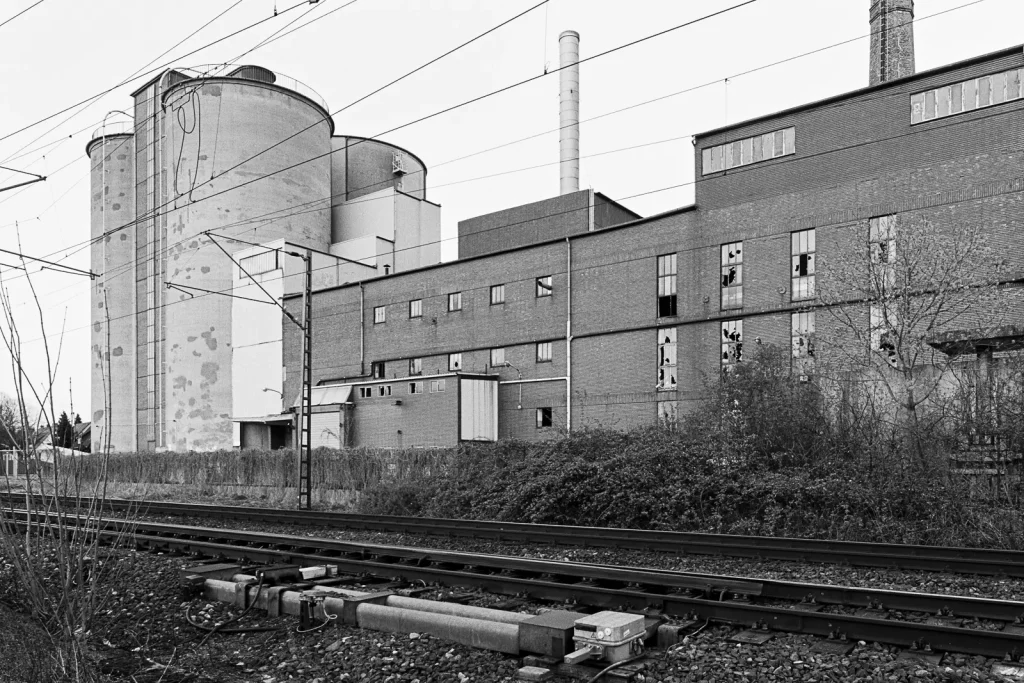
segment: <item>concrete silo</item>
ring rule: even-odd
[[[279,239],[327,252],[330,243],[331,143],[333,125],[325,104],[314,94],[268,70],[247,65],[214,77],[182,78],[182,71],[171,72],[162,93],[161,156],[164,173],[161,189],[167,206],[164,234],[166,258],[165,281],[184,288],[163,291],[164,448],[177,451],[232,448],[232,376],[232,299],[198,290],[230,293],[236,266],[220,247],[233,254],[250,246],[217,236],[215,243],[205,232],[261,243]],[[280,317],[280,312],[268,304],[265,315]]]
[[[91,270],[98,275],[91,284],[91,395],[93,448],[97,451],[107,447],[120,451],[135,450],[135,389],[136,381],[134,237],[134,136],[131,122],[107,124],[96,130],[86,148],[91,168]]]

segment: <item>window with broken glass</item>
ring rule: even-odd
[[[422,375],[422,358],[413,358],[409,360],[409,375]]]
[[[743,361],[743,320],[733,320],[721,322],[721,367],[724,372],[732,372],[737,364]]]
[[[896,367],[897,361],[896,336],[893,331],[886,311],[883,305],[877,304],[871,304],[869,310],[869,319],[871,352],[881,357],[890,365]]]
[[[551,427],[553,422],[552,417],[552,407],[541,407],[536,409],[536,427],[538,428]]]
[[[552,282],[552,276],[544,276],[536,278],[536,297],[539,298],[551,296],[553,287]]]
[[[796,301],[814,298],[815,294],[815,229],[810,229],[791,233],[791,252],[792,258],[791,281],[791,300]]]
[[[677,389],[677,335],[676,327],[658,329],[658,380],[656,388],[660,391],[671,391]]]
[[[677,316],[677,258],[676,254],[658,256],[657,267],[658,289],[658,317]]]
[[[448,367],[449,371],[456,371],[462,369],[462,353],[453,353],[448,355],[449,360]]]
[[[743,256],[743,242],[735,242],[721,245],[721,309],[725,310],[743,307]]]
[[[385,363],[382,361],[371,362],[371,376],[375,379],[381,379],[385,378]]]
[[[815,357],[815,311],[803,311],[791,314],[792,366],[794,373],[802,377],[812,374]]]
[[[874,291],[879,295],[883,295],[894,283],[894,267],[896,255],[896,214],[869,218],[869,230],[870,272]]]

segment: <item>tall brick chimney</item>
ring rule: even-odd
[[[871,35],[869,84],[872,85],[915,74],[913,30],[913,0],[870,0],[870,19]]]

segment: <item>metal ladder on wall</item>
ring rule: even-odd
[[[308,251],[304,257],[306,270],[305,274],[306,278],[303,299],[303,308],[302,331],[303,336],[302,351],[302,383],[300,409],[298,464],[298,509],[311,509],[311,491],[312,487],[311,472],[312,467],[311,444],[312,370],[312,257]]]

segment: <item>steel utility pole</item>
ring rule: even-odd
[[[304,255],[297,254],[304,260],[305,270],[305,280],[303,292],[302,339],[302,387],[298,418],[299,427],[297,455],[298,477],[298,509],[311,509],[311,471],[312,467],[311,446],[312,368],[312,254],[308,249]]]

